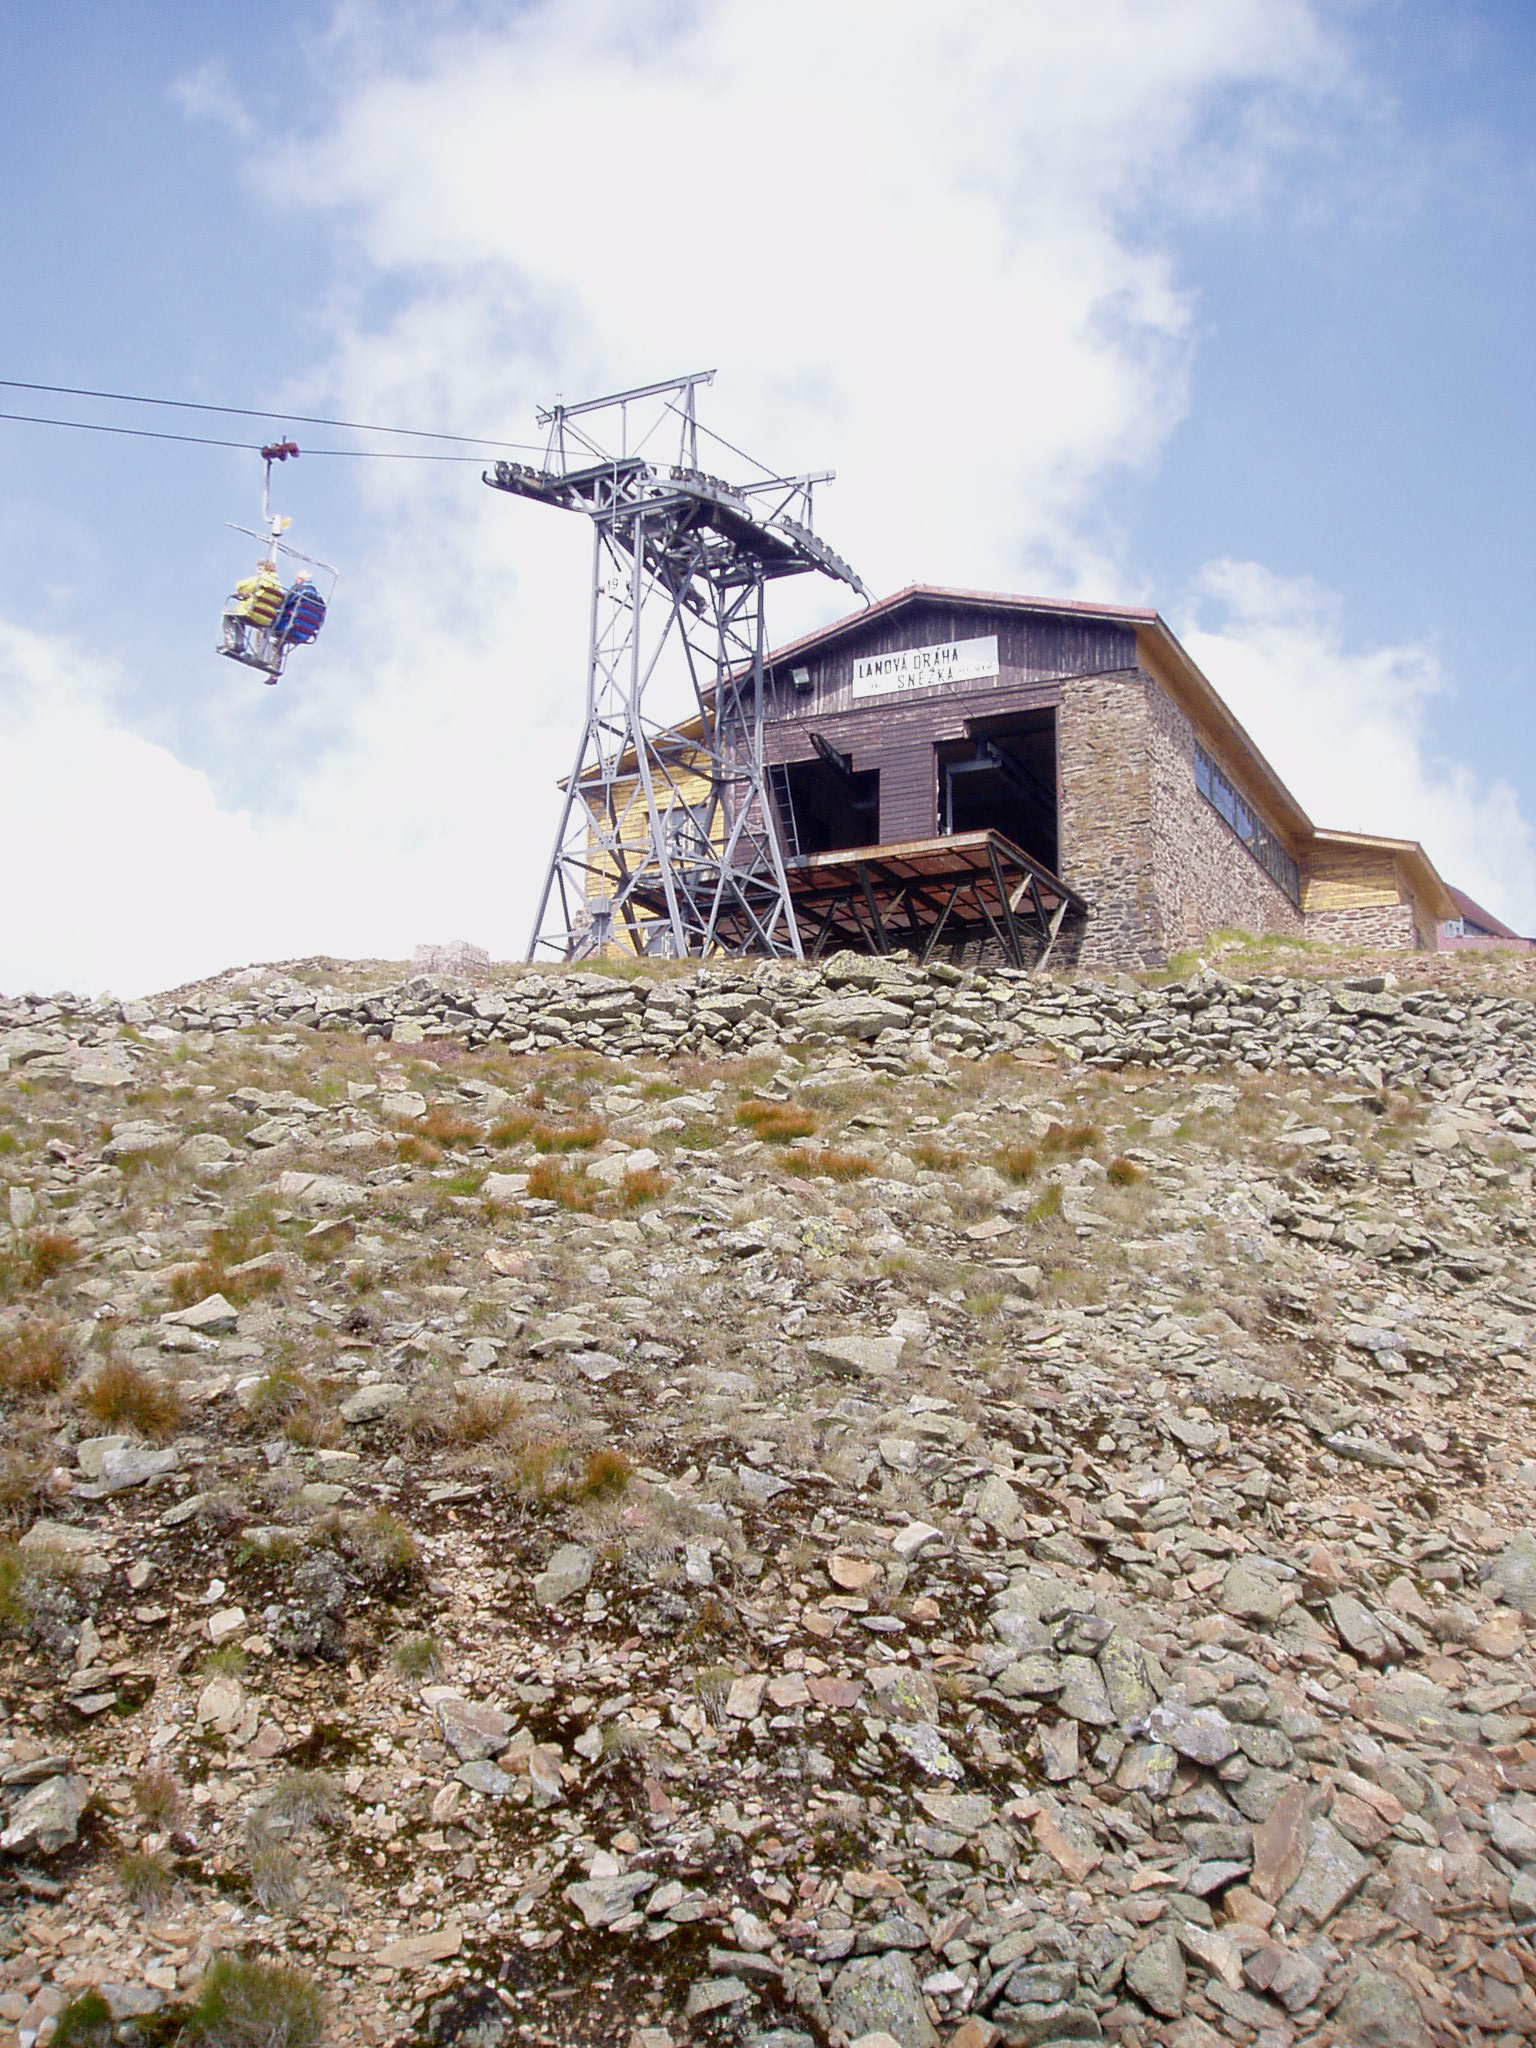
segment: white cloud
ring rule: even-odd
[[[1508,783],[1480,781],[1465,764],[1438,755],[1430,742],[1428,713],[1432,700],[1453,687],[1433,649],[1414,644],[1358,649],[1346,645],[1337,600],[1305,580],[1283,580],[1257,564],[1223,561],[1207,566],[1197,582],[1191,622],[1180,637],[1318,825],[1419,839],[1443,876],[1520,930],[1536,930],[1536,840]]]

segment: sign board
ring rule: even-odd
[[[999,675],[998,641],[995,635],[853,659],[852,694],[855,700],[914,690],[971,682]]]

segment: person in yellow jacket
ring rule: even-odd
[[[273,558],[266,558],[259,562],[253,575],[241,580],[226,605],[222,623],[223,631],[221,651],[242,658],[247,657],[247,632],[264,633],[270,628],[282,605],[284,592]]]
[[[259,563],[255,574],[236,585],[237,614],[259,630],[271,626],[281,606],[284,594],[283,586],[277,575],[275,561],[266,559]]]

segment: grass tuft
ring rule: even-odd
[[[570,1168],[549,1157],[542,1157],[533,1163],[529,1171],[527,1193],[530,1198],[554,1201],[562,1209],[582,1213],[590,1213],[596,1208],[597,1190],[588,1180],[584,1170]]]
[[[562,1154],[593,1149],[606,1135],[606,1125],[597,1118],[585,1118],[565,1123],[542,1122],[533,1126],[530,1134],[536,1150],[542,1154]]]
[[[660,1198],[666,1192],[668,1185],[666,1178],[655,1167],[626,1170],[619,1187],[619,1197],[622,1207],[629,1209],[638,1208]]]
[[[817,1128],[817,1120],[813,1113],[795,1104],[749,1100],[739,1104],[735,1112],[735,1121],[749,1130],[764,1143],[787,1143],[795,1139],[813,1135]]]
[[[133,1802],[140,1816],[153,1827],[165,1829],[173,1825],[181,1810],[182,1799],[180,1790],[173,1775],[162,1765],[155,1765],[141,1772],[133,1782]]]
[[[118,1859],[116,1870],[118,1880],[130,1904],[141,1909],[155,1908],[166,1899],[174,1887],[175,1879],[174,1869],[169,1857],[157,1852],[129,1851]]]
[[[1112,1160],[1106,1169],[1107,1177],[1110,1183],[1122,1187],[1133,1185],[1144,1178],[1143,1170],[1132,1161],[1124,1156],[1119,1156]]]
[[[995,1155],[994,1162],[999,1172],[1015,1183],[1022,1184],[1028,1181],[1036,1170],[1039,1160],[1039,1154],[1034,1146],[1027,1144],[1013,1144],[1001,1147]]]
[[[403,1679],[414,1682],[437,1679],[443,1670],[442,1646],[430,1633],[412,1633],[401,1638],[391,1650],[391,1663],[397,1675]]]
[[[37,1292],[80,1260],[83,1252],[75,1239],[62,1232],[46,1230],[36,1234],[21,1245],[0,1251],[0,1301],[14,1301]]]
[[[259,1960],[222,1954],[216,1958],[205,1975],[186,2020],[182,2038],[192,2048],[319,2048],[323,2027],[323,2002],[319,1988],[305,1972]]]
[[[878,1171],[876,1162],[864,1154],[829,1147],[795,1154],[788,1163],[790,1173],[800,1177],[824,1177],[843,1182],[865,1177]]]
[[[60,1389],[74,1362],[74,1344],[67,1331],[52,1323],[30,1322],[0,1339],[0,1393],[22,1399],[37,1398]]]
[[[93,1987],[67,2003],[58,2013],[52,2038],[53,2048],[107,2048],[114,2036],[114,2023],[110,2007],[101,1993]]]
[[[593,1451],[587,1458],[581,1480],[574,1490],[579,1497],[587,1499],[603,1499],[615,1497],[626,1489],[632,1477],[632,1464],[624,1452],[612,1447],[605,1447]]]
[[[125,1427],[144,1437],[159,1438],[174,1434],[184,1419],[185,1407],[179,1392],[171,1385],[148,1375],[127,1359],[113,1358],[104,1363],[77,1391],[74,1399],[91,1417],[108,1429]]]

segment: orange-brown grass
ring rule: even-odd
[[[36,1234],[19,1247],[0,1251],[0,1300],[15,1300],[41,1289],[80,1259],[81,1249],[75,1239],[62,1232],[46,1230]]]
[[[1144,1177],[1143,1170],[1128,1158],[1121,1156],[1112,1160],[1106,1170],[1108,1179],[1112,1184],[1123,1187],[1133,1185]]]
[[[1090,1121],[1078,1121],[1068,1126],[1052,1121],[1040,1140],[1040,1151],[1049,1155],[1079,1154],[1095,1145],[1101,1136],[1099,1128]]]
[[[584,1171],[572,1169],[549,1157],[542,1157],[534,1162],[529,1173],[527,1192],[530,1198],[552,1200],[564,1209],[589,1213],[596,1207],[597,1189],[588,1182]]]
[[[965,1163],[966,1154],[957,1148],[944,1146],[931,1139],[921,1139],[911,1147],[911,1155],[916,1163],[927,1170],[945,1172],[956,1170]]]
[[[876,1162],[864,1154],[827,1147],[794,1155],[788,1163],[790,1173],[803,1177],[827,1177],[837,1181],[850,1181],[877,1172]]]
[[[666,1179],[656,1168],[642,1168],[625,1172],[619,1187],[619,1200],[624,1208],[638,1208],[661,1197],[669,1186]]]
[[[398,1136],[395,1141],[396,1153],[400,1163],[432,1166],[441,1163],[443,1156],[441,1148],[430,1140],[412,1133]]]
[[[447,1105],[438,1104],[432,1107],[416,1127],[418,1134],[436,1145],[448,1148],[472,1145],[483,1142],[484,1134],[480,1125],[472,1119]]]
[[[624,1491],[632,1476],[631,1462],[623,1452],[613,1447],[605,1447],[592,1451],[586,1460],[582,1476],[573,1490],[579,1497],[587,1499],[611,1498]]]
[[[994,1156],[994,1162],[999,1172],[1012,1181],[1022,1184],[1031,1178],[1038,1163],[1038,1154],[1034,1146],[1026,1144],[1012,1144],[1000,1148]]]
[[[760,1140],[770,1143],[784,1143],[814,1134],[817,1128],[817,1120],[811,1112],[795,1104],[749,1100],[739,1104],[735,1112],[737,1123],[751,1130]]]
[[[536,1150],[543,1154],[566,1153],[594,1148],[606,1135],[606,1126],[600,1119],[586,1118],[565,1123],[540,1122],[533,1127],[531,1134]]]
[[[109,1428],[124,1426],[145,1437],[159,1437],[173,1434],[184,1418],[184,1402],[175,1387],[152,1378],[128,1360],[114,1358],[105,1362],[76,1392],[77,1403],[97,1421]]]
[[[537,1119],[523,1111],[507,1111],[498,1116],[489,1133],[489,1143],[496,1148],[508,1149],[523,1143],[534,1129]]]
[[[74,1361],[74,1345],[67,1332],[53,1323],[30,1322],[7,1336],[0,1336],[0,1392],[23,1399],[39,1398],[60,1389]]]

